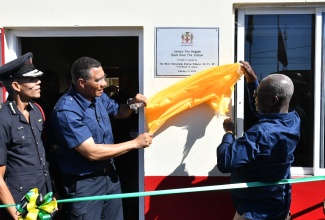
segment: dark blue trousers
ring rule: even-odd
[[[102,175],[84,178],[79,178],[71,176],[63,175],[63,182],[65,190],[65,198],[76,198],[92,196],[108,195],[113,194],[117,194],[121,193],[121,188],[118,176],[115,170],[113,169],[106,175]],[[67,211],[67,220],[99,220],[103,219],[108,220],[123,220],[123,214],[122,199],[112,199],[108,200],[95,200],[78,202],[66,203],[64,205]]]

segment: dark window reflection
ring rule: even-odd
[[[324,88],[325,83],[324,79],[325,63],[325,52],[324,54],[325,48],[325,13],[322,13],[322,23],[323,27],[322,40],[322,68],[321,87],[321,92],[320,97],[324,97],[325,91],[325,86]],[[321,107],[320,130],[320,134],[324,134],[325,130],[325,112],[324,114],[325,106],[325,100],[322,98],[320,98],[321,103]],[[320,150],[320,166],[321,168],[325,168],[325,152],[324,145],[325,135],[321,135],[320,138],[321,149]]]
[[[246,23],[245,60],[250,62],[260,80],[266,76],[273,73],[280,73],[288,75],[292,80],[295,86],[295,91],[290,106],[297,111],[301,118],[301,139],[295,152],[295,159],[294,166],[312,167],[313,163],[312,155],[313,155],[313,126],[314,116],[313,111],[314,63],[314,31],[315,27],[314,22],[314,15],[247,15],[245,19]],[[257,122],[257,118],[251,113],[248,102],[247,93],[245,89],[245,107],[244,112],[245,116],[244,125],[244,131]]]

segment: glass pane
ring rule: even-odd
[[[295,152],[295,159],[294,166],[312,167],[313,161],[313,139],[313,124],[314,118],[312,105],[313,107],[314,61],[314,31],[315,27],[314,22],[314,15],[305,15],[293,14],[287,15],[283,14],[279,15],[246,15],[245,19],[246,23],[245,60],[250,62],[257,75],[259,80],[270,74],[278,72],[289,76],[292,80],[295,87],[295,91],[290,104],[290,107],[295,109],[301,117],[301,138]],[[244,112],[245,116],[244,127],[245,131],[256,122],[257,118],[251,113],[248,102],[247,94],[245,94],[245,107]]]
[[[325,13],[323,13],[323,19],[322,23],[323,27],[322,40],[322,63],[322,79],[321,86],[322,84],[321,91],[321,98],[322,96],[323,97],[325,92],[324,83],[325,83],[324,80],[325,60],[325,52],[324,54],[325,48]],[[321,147],[320,152],[320,166],[321,168],[325,168],[325,160],[324,155],[325,157],[324,142],[324,136],[322,135],[320,135],[320,143]],[[320,123],[321,129],[321,134],[325,132],[325,121],[324,123],[325,116],[324,112],[325,106],[325,100],[322,97],[321,99],[321,119]]]

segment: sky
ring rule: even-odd
[[[314,46],[313,37],[315,28],[313,23],[314,15],[308,14],[298,14],[300,15],[291,14],[289,15],[253,15],[253,21],[252,44],[246,40],[245,43],[245,60],[249,61],[259,78],[264,77],[271,73],[286,69],[282,64],[278,62],[277,56],[278,42],[278,27],[280,27],[284,40],[287,56],[288,64],[286,68],[288,70],[311,70],[313,61],[311,56],[313,53],[312,51]],[[248,19],[246,19],[246,28],[248,25]]]

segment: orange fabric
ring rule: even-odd
[[[228,110],[228,107],[235,83],[237,82],[242,75],[239,62],[210,68],[183,79],[156,94],[148,99],[148,104],[145,110],[145,115],[149,130],[149,132],[153,133],[159,129],[169,118],[183,111],[194,107],[205,102],[209,104],[212,108],[221,114],[225,114]]]

